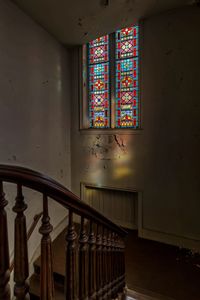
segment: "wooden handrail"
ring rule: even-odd
[[[64,186],[47,176],[29,169],[17,166],[0,165],[0,300],[10,300],[10,290],[9,286],[10,272],[14,267],[14,293],[16,300],[22,300],[29,299],[29,290],[28,279],[29,275],[28,264],[28,247],[27,242],[41,216],[43,216],[39,233],[42,235],[41,240],[41,265],[40,288],[40,300],[54,300],[54,292],[52,251],[51,234],[53,227],[50,222],[50,218],[48,210],[48,198],[51,198],[68,210],[68,226],[66,234],[66,272],[65,295],[65,300],[83,300],[88,299],[107,300],[116,298],[119,292],[123,292],[125,285],[125,261],[124,238],[127,232],[97,211],[82,201]],[[9,268],[9,252],[6,207],[8,203],[5,197],[3,186],[4,182],[14,183],[17,187],[17,193],[13,210],[16,214],[15,223],[15,232],[14,263]],[[27,234],[26,225],[26,217],[25,212],[28,208],[23,195],[23,187],[29,188],[35,191],[40,192],[43,196],[43,211],[34,217],[34,222]],[[74,214],[78,215],[81,219],[81,225],[80,232],[77,232],[73,222]],[[89,226],[86,227],[86,221]]]
[[[47,193],[50,198],[52,198],[65,207],[69,209],[75,213],[95,222],[106,226],[118,233],[121,236],[126,236],[127,232],[120,227],[104,216],[96,210],[82,201],[81,201],[79,197],[75,195],[65,187],[49,177],[33,170],[17,166],[4,165],[0,165],[0,180],[6,182],[19,183],[24,186],[32,189],[42,193]]]
[[[35,215],[33,219],[33,221],[31,225],[29,230],[28,231],[27,236],[27,240],[29,240],[34,230],[40,219],[43,214],[43,212],[40,213]],[[10,265],[10,272],[12,272],[14,267],[14,258]]]

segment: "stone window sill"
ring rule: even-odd
[[[101,134],[110,135],[116,134],[125,135],[141,135],[143,131],[143,129],[142,128],[136,129],[126,129],[128,128],[123,129],[119,129],[115,128],[111,129],[112,128],[106,129],[96,129],[90,128],[86,129],[84,128],[79,130],[80,134],[87,135],[97,135]]]

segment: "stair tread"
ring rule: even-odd
[[[30,279],[30,294],[34,295],[34,299],[40,299],[40,277],[38,275],[34,274],[33,274]],[[64,291],[63,287],[55,283],[54,282],[55,288],[55,300],[64,300]]]

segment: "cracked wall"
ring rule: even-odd
[[[200,44],[199,38],[200,22],[200,11],[198,7],[189,7],[182,9],[176,10],[148,18],[142,22],[140,47],[141,51],[141,69],[142,130],[135,134],[122,134],[117,130],[110,134],[106,134],[105,130],[97,134],[79,130],[78,123],[79,117],[77,75],[77,52],[74,53],[74,77],[72,115],[72,188],[75,193],[80,194],[80,182],[84,182],[104,186],[128,188],[142,192],[142,209],[139,216],[143,221],[140,232],[141,236],[181,246],[200,247],[200,223],[199,218],[200,202],[199,177],[200,161],[199,157],[200,147],[199,133],[200,129],[199,117],[200,113],[199,97],[200,91],[199,78],[199,62]]]
[[[88,152],[93,155],[98,159],[103,160],[116,160],[121,158],[126,152],[126,146],[124,143],[124,138],[115,134],[113,135],[98,135],[93,138],[92,145],[88,145]]]

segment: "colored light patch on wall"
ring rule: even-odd
[[[120,59],[132,57],[137,57],[138,55],[138,41],[139,29],[138,25],[134,25],[136,26],[126,28],[116,31],[116,59]]]
[[[89,66],[89,109],[90,127],[95,128],[105,128],[109,127],[110,123],[109,120],[110,116],[109,93],[109,63],[107,62],[108,63],[104,63],[92,65]]]
[[[116,127],[121,128],[138,128],[139,124],[138,115],[138,58],[131,58],[123,60],[117,60],[116,63],[116,94],[115,92],[116,98]]]
[[[107,62],[108,61],[109,51],[109,36],[107,35],[102,37],[101,37],[94,40],[89,43],[89,63],[92,64],[103,62]]]

